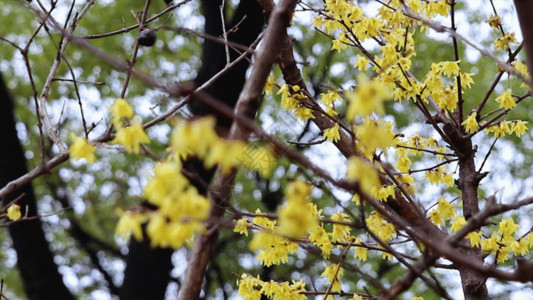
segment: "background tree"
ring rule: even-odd
[[[273,1],[218,1],[148,2],[11,2],[4,5],[0,39],[1,69],[7,83],[1,86],[3,148],[1,157],[3,214],[12,239],[1,233],[3,296],[20,298],[23,290],[30,299],[119,297],[125,299],[179,298],[284,297],[397,298],[455,298],[462,293],[466,299],[498,298],[531,281],[528,253],[533,243],[529,213],[531,157],[527,130],[530,75],[521,56],[524,48],[531,52],[528,20],[519,13],[525,43],[519,44],[511,7],[498,7],[488,0],[491,11],[477,10],[472,5],[453,1],[323,2]],[[516,1],[518,11],[527,11],[527,3]],[[8,88],[17,106],[13,111]],[[20,276],[12,267],[16,260]]]

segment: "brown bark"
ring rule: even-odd
[[[293,0],[282,0],[274,10],[263,40],[263,46],[257,53],[250,77],[247,81],[236,107],[235,114],[254,119],[260,104],[262,90],[275,59],[279,52],[277,41],[286,34],[286,28],[289,26],[293,11],[297,1]],[[179,300],[198,299],[205,271],[218,237],[218,220],[224,213],[230,193],[232,189],[235,172],[227,175],[217,172],[210,196],[213,204],[208,219],[208,234],[197,237],[190,258],[184,281],[179,296]],[[240,126],[237,122],[233,122],[228,139],[236,139],[247,140],[249,132]]]
[[[39,217],[31,220],[13,223],[9,226],[9,230],[17,256],[17,264],[22,278],[25,291],[28,299],[73,299],[72,295],[65,285],[54,261],[53,254],[50,250],[42,228],[42,223]],[[16,133],[13,102],[0,75],[0,142],[3,146],[0,149],[0,186],[4,187],[11,181],[20,177],[27,173],[26,161],[23,148]],[[38,215],[36,200],[30,180],[21,181],[21,185],[12,185],[7,188],[12,191],[2,199],[5,206],[18,197],[24,194],[18,203],[21,207],[22,214],[30,217]]]
[[[476,171],[474,162],[475,152],[473,148],[471,139],[463,139],[461,134],[457,129],[450,126],[444,126],[445,133],[449,136],[451,141],[459,151],[459,177],[457,185],[461,192],[463,203],[463,216],[468,220],[479,212],[479,201],[477,189],[483,176]],[[460,274],[465,299],[488,299],[488,291],[486,285],[486,276],[474,270],[468,266],[457,264],[457,268]],[[483,264],[483,254],[479,248],[475,247],[469,248],[460,248],[459,251],[470,260]]]

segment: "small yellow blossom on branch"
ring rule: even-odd
[[[500,29],[498,27],[502,25],[502,23],[501,19],[499,15],[493,14],[495,15],[491,15],[487,20],[485,20],[493,29],[498,30]]]
[[[111,114],[112,112],[113,118],[112,123],[117,127],[120,123],[121,125],[120,120],[122,118],[128,118],[128,119],[132,118],[134,114],[134,110],[133,109],[128,102],[124,99],[118,98],[110,108]]]
[[[510,44],[513,43],[517,43],[517,41],[514,33],[507,33],[502,37],[498,38],[495,42],[494,40],[494,48],[496,49],[507,50],[510,48]]]
[[[115,234],[121,237],[127,241],[132,234],[138,241],[142,241],[143,239],[142,224],[147,221],[147,217],[142,214],[143,213],[137,212],[133,212],[127,211],[122,214],[116,227]]]
[[[381,185],[377,171],[371,163],[365,161],[361,158],[355,156],[351,156],[348,161],[347,179],[350,181],[358,181],[362,191],[369,195],[371,194],[373,188]]]
[[[21,215],[20,206],[16,204],[13,204],[9,206],[7,210],[7,218],[12,221],[16,221],[20,219],[21,217]]]
[[[373,79],[362,82],[359,85],[353,92],[347,92],[346,96],[348,100],[348,105],[346,117],[348,121],[352,122],[356,116],[360,116],[364,117],[368,116],[374,112],[381,114],[384,112],[383,102],[387,100],[391,100],[393,96],[391,92],[387,86],[377,80]]]
[[[85,137],[75,137],[74,143],[71,145],[69,153],[71,157],[76,160],[85,159],[90,165],[96,161],[95,153],[95,149],[94,145],[89,142]]]
[[[506,110],[508,110],[516,106],[516,102],[513,96],[512,95],[512,90],[510,89],[508,89],[495,99],[496,102],[500,104],[499,108],[503,108]]]
[[[124,127],[121,125],[117,127],[117,133],[115,137],[110,143],[116,144],[120,144],[126,147],[128,152],[138,154],[140,151],[140,145],[150,143],[150,140],[144,131],[142,127],[141,121],[140,117],[136,116],[132,121],[131,125],[127,127]]]
[[[316,214],[316,209],[313,204],[309,201],[311,194],[312,186],[301,180],[297,180],[287,185],[286,192],[287,204],[280,209],[279,216],[279,232],[283,235],[291,237],[299,237],[304,236],[318,225],[318,218]]]
[[[468,116],[467,119],[465,119],[461,125],[465,126],[465,129],[467,133],[473,133],[477,132],[479,127],[478,123],[476,119],[477,118],[477,114],[478,113],[474,112]]]
[[[323,137],[329,141],[334,142],[336,142],[340,140],[339,124],[338,123],[334,123],[336,124],[332,127],[324,130],[323,135]]]
[[[343,274],[343,268],[338,264],[330,264],[329,266],[324,263],[325,270],[322,272],[321,276],[326,278],[327,281],[331,284],[331,288],[330,291],[333,292],[339,292],[342,290],[341,285],[340,278]]]

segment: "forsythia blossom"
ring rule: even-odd
[[[110,109],[112,113],[113,117],[113,122],[117,127],[120,123],[120,119],[123,118],[132,118],[134,114],[134,110],[133,109],[128,102],[124,99],[119,98],[115,100],[114,104],[112,105]]]
[[[150,143],[150,140],[144,131],[142,127],[141,121],[140,117],[134,117],[131,125],[127,127],[119,126],[117,128],[117,133],[115,137],[111,143],[121,144],[121,145],[125,146],[128,152],[138,154],[140,151],[140,145]]]
[[[309,200],[312,187],[300,179],[288,184],[286,191],[287,204],[280,209],[279,216],[279,229],[281,234],[293,237],[300,237],[305,235],[318,225],[318,219],[315,213],[316,209],[314,209],[313,205]]]
[[[13,204],[9,206],[7,210],[7,218],[12,221],[16,221],[20,219],[21,217],[21,215],[20,206],[16,204]]]
[[[82,137],[76,137],[74,141],[69,150],[70,156],[77,160],[84,159],[90,164],[94,163],[96,159],[95,154],[95,148],[86,138]]]

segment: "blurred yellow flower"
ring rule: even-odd
[[[84,159],[86,159],[87,162],[91,164],[95,162],[96,158],[94,152],[95,152],[95,148],[86,138],[82,137],[75,137],[74,143],[71,145],[70,150],[70,157],[71,157],[77,160]]]
[[[12,221],[16,221],[20,219],[21,217],[20,205],[14,204],[7,209],[7,215],[8,219]]]

